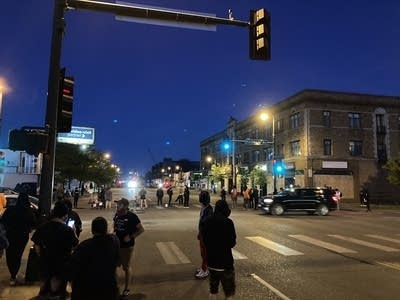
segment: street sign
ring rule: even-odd
[[[94,144],[95,130],[94,128],[80,127],[78,127],[72,126],[71,132],[65,133],[58,133],[57,141],[63,143],[75,144],[82,145],[90,145]]]

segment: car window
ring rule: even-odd
[[[303,197],[314,197],[315,195],[315,191],[310,189],[303,189],[305,190],[300,190],[300,196]]]

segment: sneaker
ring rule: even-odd
[[[124,289],[124,290],[121,295],[121,297],[126,297],[130,295],[130,293],[129,289]]]
[[[199,279],[204,279],[208,277],[209,273],[209,271],[208,270],[204,271],[201,268],[200,271],[196,274],[195,275],[196,278]]]
[[[17,280],[16,282],[16,278],[11,278],[9,282],[9,285],[12,286],[16,286]]]

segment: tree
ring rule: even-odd
[[[384,167],[388,172],[388,176],[387,178],[389,182],[393,184],[400,185],[400,154],[399,157],[395,159],[391,160],[390,160],[386,163]]]
[[[224,179],[228,177],[231,172],[231,170],[230,165],[217,165],[213,164],[211,167],[211,179],[218,182],[222,182]]]
[[[257,167],[250,172],[250,177],[254,185],[258,185],[262,186],[269,183],[268,182],[267,172]]]

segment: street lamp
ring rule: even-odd
[[[8,92],[9,90],[9,88],[6,82],[3,78],[0,78],[0,131],[1,129],[2,122],[3,110],[3,93]]]
[[[275,160],[275,119],[273,115],[267,114],[269,113],[262,111],[259,116],[262,121],[264,122],[272,118],[272,139],[271,143],[273,148],[272,151],[272,162],[274,162]],[[273,192],[275,195],[277,191],[276,186],[276,173],[274,165],[274,163],[272,163],[273,184]]]
[[[110,153],[109,153],[104,153],[103,157],[105,157],[103,158],[107,160],[110,159],[111,155]]]

